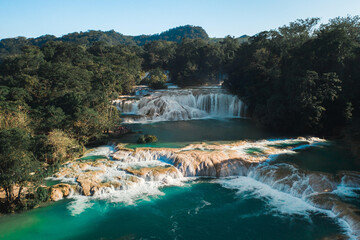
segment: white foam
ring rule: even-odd
[[[173,121],[210,118],[234,118],[245,117],[245,110],[246,108],[243,102],[236,96],[228,93],[222,89],[213,87],[206,89],[195,89],[167,90],[157,91],[149,96],[143,97],[139,100],[130,99],[122,99],[114,101],[120,111],[139,115],[144,117],[134,119],[128,118],[124,119],[129,123],[138,123],[164,121]]]
[[[299,215],[308,216],[312,212],[318,211],[320,210],[306,202],[289,194],[276,190],[265,184],[255,180],[249,177],[240,176],[235,178],[230,179],[216,180],[224,187],[230,189],[236,189],[238,197],[253,197],[264,200],[271,208],[271,212],[277,212],[286,215],[290,215],[295,214]]]
[[[140,183],[133,184],[136,186],[128,186],[129,189],[119,190],[112,188],[104,188],[94,194],[93,198],[95,199],[106,200],[110,202],[121,203],[128,205],[133,205],[139,200],[149,200],[151,196],[155,196],[164,195],[164,193],[160,191],[161,183],[151,182],[146,182],[142,180]]]
[[[350,225],[344,217],[339,217],[330,210],[327,210],[315,207],[306,201],[307,196],[311,196],[313,191],[309,185],[300,195],[296,189],[302,187],[296,186],[307,183],[309,178],[305,177],[302,181],[302,177],[297,181],[294,182],[291,189],[283,189],[281,182],[274,181],[274,179],[262,178],[256,180],[252,177],[259,177],[253,174],[250,174],[251,177],[240,177],[217,180],[216,182],[220,183],[225,188],[237,190],[237,195],[242,198],[257,198],[265,201],[270,208],[269,211],[272,215],[278,213],[281,215],[300,215],[311,221],[310,214],[318,212],[323,214],[335,220],[344,231],[347,236],[352,240],[356,240],[358,238]],[[357,190],[360,188],[351,187],[343,185],[339,185],[337,189],[332,192],[347,197],[353,197],[360,196],[353,190]],[[264,183],[259,181],[266,181]]]
[[[89,200],[92,200],[88,197],[79,195],[73,195],[69,198],[74,200],[70,202],[67,207],[70,211],[72,216],[75,216],[80,214],[86,210],[86,209],[90,208],[95,204]]]
[[[113,161],[105,160],[106,164],[96,167],[88,166],[85,170],[92,171],[102,170],[97,175],[97,179],[102,182],[114,183],[109,186],[98,185],[100,188],[91,196],[85,196],[73,195],[69,197],[74,200],[69,204],[68,209],[71,211],[72,215],[78,215],[93,205],[91,201],[98,200],[104,200],[116,203],[123,203],[127,205],[131,205],[135,204],[140,200],[148,200],[154,197],[164,195],[164,193],[160,189],[166,186],[181,186],[189,179],[184,178],[178,170],[166,172],[163,174],[147,174],[144,176],[136,176],[131,174],[126,171],[127,168],[132,168],[134,169],[146,167],[164,167],[170,165],[157,159],[161,158],[159,154],[152,154],[148,151],[141,152],[133,155],[128,155],[129,152],[123,151],[118,151],[123,153],[117,156],[122,158],[118,161]],[[72,166],[74,170],[80,174],[84,170],[77,167]],[[65,180],[65,178],[57,178],[60,180]],[[81,192],[81,187],[79,186],[79,192]],[[71,163],[66,166],[69,166],[73,163]],[[167,154],[165,151],[163,154]]]
[[[243,197],[262,199],[268,206],[268,212],[263,213],[276,214],[280,216],[289,215],[300,215],[310,220],[310,214],[317,212],[322,213],[337,220],[341,226],[345,229],[348,235],[352,237],[351,229],[346,220],[339,218],[330,211],[320,209],[313,206],[306,200],[310,195],[323,190],[316,190],[310,183],[310,173],[302,171],[295,166],[283,163],[274,163],[270,161],[278,155],[270,155],[266,165],[259,164],[257,167],[251,168],[247,177],[239,176],[241,177],[223,179],[213,181],[220,183],[223,187],[237,190],[237,195]],[[120,161],[110,161],[102,170],[105,172],[97,177],[104,182],[110,182],[117,181],[121,184],[121,188],[116,189],[113,187],[103,187],[91,197],[79,196],[70,196],[73,200],[68,207],[72,214],[76,215],[81,213],[93,205],[92,200],[105,200],[110,202],[123,203],[129,205],[135,204],[141,200],[149,200],[155,197],[165,195],[160,189],[166,186],[181,186],[190,178],[182,178],[181,172],[161,175],[158,179],[152,176],[140,177],[136,177],[139,181],[131,182],[127,182],[127,176],[130,174],[125,170],[129,167],[135,169],[143,167],[165,166],[169,164],[173,156],[173,152],[161,151],[153,151],[143,150],[135,153],[128,151],[119,151],[115,155]],[[229,146],[224,148],[240,151],[246,151],[247,148],[256,147],[265,150],[272,144],[295,143],[302,140],[310,143],[294,149],[309,147],[315,144],[323,144],[324,140],[316,138],[310,138],[306,139],[298,139],[266,140],[250,143],[240,146]],[[339,185],[326,177],[318,174],[315,182],[329,185],[329,190],[334,183],[335,189],[332,193],[342,196],[355,198],[360,196],[355,190],[359,190],[353,182],[351,186],[345,184],[345,180]],[[86,156],[101,155],[108,153],[111,148],[110,146],[102,146]],[[188,211],[189,214],[196,214],[211,203],[203,201],[195,208]],[[291,149],[285,149],[279,154],[297,154]],[[101,170],[97,167],[90,167],[86,170]],[[51,178],[55,180],[63,180],[74,181],[74,179],[60,179]],[[276,174],[276,173],[288,172],[286,176]]]
[[[104,156],[109,157],[110,154],[114,152],[114,150],[115,150],[113,146],[105,145],[104,146],[100,146],[95,148],[90,152],[84,155],[84,157],[93,156]]]
[[[207,206],[210,206],[211,204],[211,203],[204,200],[201,200],[199,205],[193,209],[188,210],[188,214],[191,215],[195,214],[193,215],[195,215],[199,213],[199,211]]]
[[[45,180],[60,181],[58,182],[66,183],[75,184],[76,182],[76,178],[60,177],[49,177],[45,178]]]
[[[161,181],[146,181],[142,179],[139,179],[139,182],[135,183],[125,186],[125,189],[116,189],[112,187],[106,187],[102,188],[98,191],[92,196],[72,195],[68,198],[74,200],[69,203],[68,208],[73,216],[78,215],[85,211],[87,209],[93,206],[93,201],[99,200],[103,200],[114,203],[122,203],[126,205],[135,205],[139,201],[148,201],[156,197],[165,195],[160,189],[166,186],[183,186],[185,181],[189,181],[186,179],[176,179],[168,178]]]
[[[352,187],[341,184],[337,186],[336,190],[335,190],[332,192],[338,195],[338,196],[354,198],[360,198],[360,188],[358,187]]]

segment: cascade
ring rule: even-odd
[[[126,114],[135,114],[137,111],[137,104],[138,100],[134,99],[129,99],[125,98],[123,99],[119,99],[114,101],[115,104],[118,110]]]
[[[305,139],[287,139],[272,141],[243,142],[222,145],[194,144],[180,149],[140,149],[134,150],[124,149],[112,154],[111,148],[101,147],[94,151],[89,155],[102,155],[111,154],[114,160],[99,160],[86,162],[73,162],[68,164],[57,173],[53,179],[75,184],[78,188],[71,188],[71,197],[84,201],[84,196],[90,196],[94,199],[103,199],[115,202],[126,202],[130,203],[145,196],[162,195],[160,189],[165,186],[181,185],[193,177],[232,177],[216,180],[223,186],[241,191],[254,187],[251,191],[264,196],[270,192],[271,198],[279,198],[280,203],[291,196],[294,203],[292,211],[296,213],[303,208],[299,205],[306,206],[307,211],[320,211],[331,217],[339,217],[342,224],[348,226],[350,236],[360,236],[360,230],[358,208],[348,201],[359,197],[360,177],[356,172],[346,171],[341,171],[334,174],[305,170],[289,162],[278,162],[276,157],[285,154],[298,154],[293,150],[323,145],[323,140],[314,138]],[[262,154],[251,153],[248,149],[256,150]],[[91,198],[87,198],[89,202],[83,206],[88,206]],[[282,149],[283,144],[289,146]]]
[[[120,99],[113,102],[123,114],[133,114],[140,115],[142,120],[149,121],[174,121],[207,118],[234,118],[245,117],[246,107],[244,103],[236,96],[228,93],[224,90],[218,87],[214,88],[182,89],[175,89],[158,91],[148,96],[143,97],[139,100],[133,99]],[[133,121],[134,119],[129,120]]]

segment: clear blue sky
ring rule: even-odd
[[[35,37],[47,34],[52,34],[56,36],[61,36],[70,32],[93,30],[113,30],[128,35],[152,34],[158,33],[177,26],[189,24],[203,27],[211,37],[223,37],[227,35],[238,36],[245,34],[252,35],[264,30],[273,29],[300,18],[315,17],[320,17],[323,22],[337,16],[356,15],[360,14],[360,0],[222,0],[0,0],[0,39],[19,36]]]

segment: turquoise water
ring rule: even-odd
[[[298,240],[333,238],[339,234],[344,234],[346,229],[337,218],[330,217],[328,213],[315,208],[303,201],[288,194],[277,191],[266,185],[247,177],[241,177],[234,179],[190,181],[183,186],[168,187],[160,189],[162,193],[144,197],[132,205],[101,200],[93,200],[83,197],[63,200],[24,213],[0,217],[0,239],[16,240],[21,239],[61,239],[65,240],[78,239],[118,240],[123,239],[255,239],[273,240],[290,239]],[[242,119],[220,120],[209,119],[204,120],[173,122],[161,122],[149,124],[131,124],[132,130],[139,132],[121,137],[120,142],[127,143],[132,147],[146,146],[163,147],[181,147],[193,142],[216,141],[252,140],[289,137],[282,134],[259,129],[252,121]],[[321,145],[314,147],[299,147],[296,154],[285,155],[276,159],[272,164],[283,163],[290,163],[311,171],[323,171],[335,174],[341,170],[357,170],[356,160],[339,144],[333,143],[329,145]],[[134,144],[140,134],[153,134],[158,136],[159,143],[145,145]],[[346,201],[360,205],[357,197],[347,197]],[[261,150],[253,148],[247,151],[256,153]],[[48,185],[55,185],[58,181],[49,181]],[[87,158],[97,158],[95,155]]]
[[[294,150],[299,154],[285,154],[277,158],[275,162],[289,162],[297,165],[301,168],[313,171],[318,171],[330,173],[335,174],[340,171],[360,171],[360,162],[352,154],[343,142],[327,142],[327,143],[317,144],[317,145],[301,147]]]
[[[333,236],[343,231],[334,220],[321,213],[308,211],[305,215],[291,213],[289,214],[279,213],[269,205],[269,196],[259,197],[254,197],[249,190],[239,193],[235,190],[224,188],[220,184],[207,181],[200,181],[181,187],[170,187],[163,189],[164,195],[153,198],[149,201],[139,202],[135,205],[126,205],[119,203],[110,203],[103,201],[95,201],[93,206],[80,214],[73,216],[68,208],[69,200],[63,200],[45,208],[36,209],[19,215],[7,216],[0,218],[0,239],[15,239],[129,239],[277,239],[320,239],[326,236]]]

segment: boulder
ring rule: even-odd
[[[68,184],[64,184],[60,183],[62,184],[57,184],[51,187],[50,190],[50,199],[53,201],[57,201],[63,199],[64,197],[68,197],[71,193],[73,188],[72,187],[72,186]]]

